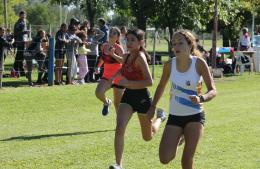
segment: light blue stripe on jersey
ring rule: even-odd
[[[197,95],[197,92],[192,90],[185,89],[180,86],[176,85],[177,84],[172,83],[173,88],[176,90],[178,90],[186,94],[191,95]]]
[[[200,110],[200,105],[196,104],[193,104],[191,101],[181,97],[175,96],[175,101],[185,106],[191,107],[191,108]]]

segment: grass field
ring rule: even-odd
[[[7,79],[4,79],[4,86],[16,83],[17,88],[13,87],[4,87],[0,92],[1,101],[0,104],[0,131],[0,169],[58,169],[62,168],[75,169],[105,169],[115,161],[114,156],[113,142],[115,125],[115,113],[113,107],[110,114],[106,117],[102,117],[100,113],[102,104],[94,97],[95,83],[79,86],[27,87],[25,79]],[[260,120],[260,103],[259,99],[260,93],[260,74],[253,74],[249,76],[247,72],[242,76],[231,76],[215,80],[218,92],[218,96],[210,102],[205,104],[206,116],[205,134],[197,150],[195,158],[195,168],[202,169],[260,169],[260,128],[259,124]],[[158,148],[163,129],[163,127],[151,142],[144,142],[141,137],[140,127],[136,114],[131,120],[127,129],[125,141],[124,164],[124,168],[129,169],[180,169],[180,159],[183,146],[180,147],[176,160],[164,166],[160,164],[158,157]],[[169,92],[169,87],[167,87],[165,94],[158,105],[168,111]],[[156,66],[155,83],[150,90],[153,95],[161,75],[162,66]],[[108,96],[112,97],[112,92],[108,91]]]

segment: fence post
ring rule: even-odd
[[[30,32],[29,33],[29,40],[33,39],[32,38],[32,25],[30,23],[29,28]]]
[[[54,82],[53,78],[54,74],[54,62],[55,46],[55,41],[54,37],[51,37],[49,40],[49,61],[48,65],[49,63],[48,68],[48,86],[53,86]]]
[[[152,71],[152,77],[154,80],[155,74],[155,69],[156,59],[155,61],[156,57],[155,55],[156,55],[155,49],[156,45],[157,30],[155,29],[154,35],[153,48],[153,56]]]
[[[0,88],[2,88],[2,82],[4,67],[4,49],[1,51],[2,53],[1,52],[2,56],[0,62]]]

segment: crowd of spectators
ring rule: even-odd
[[[81,21],[74,17],[73,16],[68,24],[63,22],[60,27],[53,37],[55,37],[55,61],[54,68],[55,72],[54,74],[55,78],[54,83],[56,85],[71,84],[81,84],[97,82],[103,74],[102,69],[99,74],[95,73],[95,68],[97,64],[98,60],[101,55],[101,48],[102,44],[108,41],[109,28],[103,18],[98,19],[97,22],[98,27],[92,27],[88,21],[88,20]],[[19,14],[19,18],[14,26],[13,35],[2,27],[0,28],[1,36],[1,51],[8,51],[9,48],[15,48],[15,57],[13,67],[10,74],[13,77],[18,78],[24,75],[28,80],[28,85],[31,86],[44,84],[48,82],[48,62],[49,38],[52,36],[42,29],[38,30],[35,36],[30,40],[28,35],[32,32],[28,28],[28,24],[26,18],[26,12],[22,10]],[[33,80],[32,72],[37,66],[38,75],[37,80]],[[126,28],[122,26],[123,37],[126,31]],[[124,37],[119,40],[125,44]],[[1,52],[2,54],[7,52]]]

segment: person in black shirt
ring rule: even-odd
[[[14,30],[14,35],[15,43],[17,50],[17,51],[13,67],[21,76],[25,75],[23,67],[23,63],[24,57],[23,53],[25,49],[25,42],[29,41],[28,40],[28,35],[29,31],[27,28],[26,16],[26,12],[25,11],[21,11],[19,14],[19,18],[17,22],[15,23]]]
[[[4,58],[2,57],[5,57],[5,51],[7,48],[11,48],[12,46],[12,42],[14,41],[7,41],[4,35],[5,35],[5,29],[2,27],[0,27],[0,64],[1,68],[0,66],[0,71],[3,71],[2,63],[3,65],[2,61],[4,61]]]

